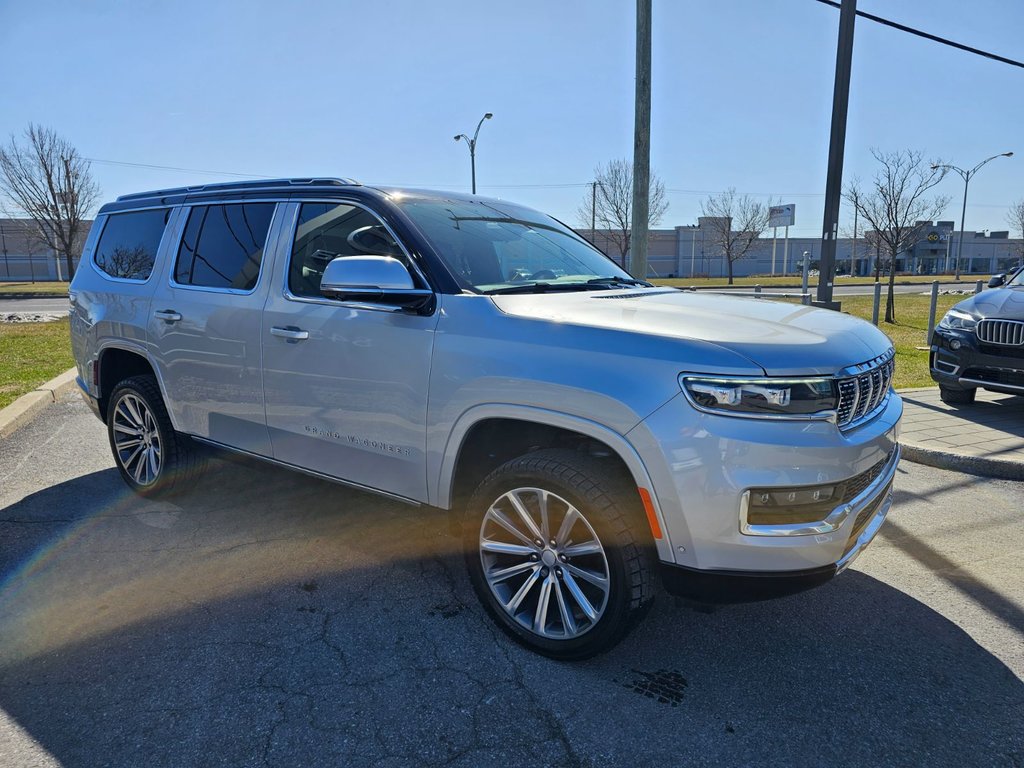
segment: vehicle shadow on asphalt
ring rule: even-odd
[[[130,497],[113,469],[87,475],[37,493],[0,512],[0,719],[14,720],[24,737],[0,748],[0,764],[30,764],[38,749],[71,768],[94,766],[466,765],[826,764],[917,765],[1015,764],[1023,759],[1024,683],[955,624],[897,588],[853,570],[818,590],[786,599],[703,612],[665,596],[619,648],[578,665],[553,662],[518,648],[489,622],[470,591],[445,517],[264,466],[216,461],[194,492],[167,503]]]

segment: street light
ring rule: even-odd
[[[969,170],[965,170],[949,164],[935,164],[931,165],[931,170],[944,169],[951,170],[957,173],[964,179],[965,185],[963,199],[960,234],[959,234],[957,258],[955,264],[955,280],[960,281],[960,263],[962,255],[962,251],[967,198],[969,181],[976,173],[979,169],[989,162],[999,157],[1012,157],[1014,153],[1011,151],[992,156],[980,162],[973,168]]]
[[[478,135],[481,127],[484,121],[492,118],[493,114],[489,112],[484,114],[479,122],[472,138],[470,138],[465,134],[456,135],[454,139],[457,143],[460,139],[464,139],[468,143],[471,159],[472,187],[472,194],[476,195],[475,162],[475,153]]]

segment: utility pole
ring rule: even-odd
[[[651,34],[652,0],[637,0],[636,45],[635,119],[634,136],[632,228],[631,235],[631,276],[642,280],[646,279],[648,255],[648,236],[650,169],[651,54]]]
[[[827,172],[826,191],[817,294],[815,305],[836,310],[840,308],[839,302],[833,301],[833,286],[844,154],[856,11],[856,0],[841,0],[841,5],[835,74],[830,141]]]
[[[853,236],[851,247],[851,261],[850,276],[852,279],[855,275],[856,267],[856,249],[857,239],[858,217],[859,210],[856,204],[856,196],[855,198]]]
[[[10,270],[8,258],[8,252],[6,244],[6,239],[3,225],[0,225],[0,242],[2,242],[2,248],[5,266],[6,276],[10,280]]]

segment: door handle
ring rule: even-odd
[[[304,340],[309,338],[309,332],[295,327],[279,327],[275,326],[270,328],[272,335],[291,340]]]
[[[154,316],[159,319],[165,320],[169,323],[180,321],[182,318],[181,314],[173,310],[159,310],[154,312]]]

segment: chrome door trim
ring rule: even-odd
[[[248,451],[196,435],[191,435],[192,439],[204,444],[233,453],[253,458],[323,480],[373,494],[381,496],[416,507],[423,507],[422,503],[413,499],[343,479],[266,456]]]

